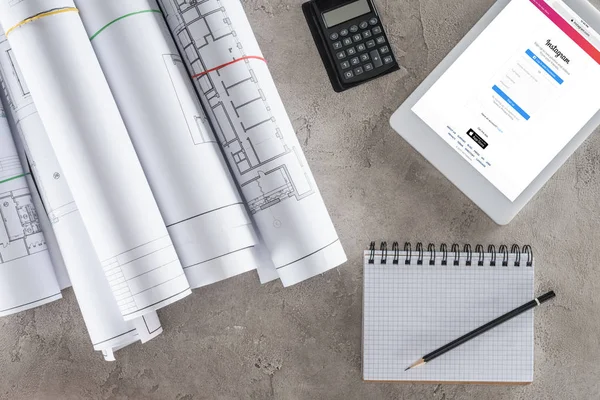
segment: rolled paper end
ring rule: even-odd
[[[102,350],[103,358],[104,356],[105,361],[116,361],[112,348],[110,348]]]

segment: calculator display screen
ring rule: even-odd
[[[323,18],[327,27],[329,28],[347,21],[357,17],[371,12],[371,10],[367,0],[359,0],[327,12],[323,13]]]

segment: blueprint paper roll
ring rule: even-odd
[[[209,284],[255,269],[258,264],[253,250],[257,242],[253,227],[189,76],[161,13],[154,1],[140,0],[102,2],[76,1],[89,37],[128,130],[191,286],[195,288]]]
[[[248,206],[259,233],[271,259],[271,270],[263,264],[258,270],[261,277],[272,275],[275,270],[286,287],[326,271],[345,262],[346,257],[315,181],[246,16],[240,0],[214,0],[206,2],[186,2],[171,0],[160,0],[159,4],[215,130],[215,135],[221,145]]]
[[[123,316],[127,320],[132,320],[178,300],[192,293],[160,213],[116,105],[73,2],[68,0],[28,0],[18,2],[0,1],[0,20],[49,138],[90,238]]]
[[[0,316],[5,316],[36,307],[57,300],[62,297],[34,203],[17,152],[2,105],[0,103]]]

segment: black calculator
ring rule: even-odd
[[[303,11],[335,92],[341,92],[380,76],[398,70],[399,66],[393,53],[379,15],[375,6],[371,0],[312,0],[303,4]]]

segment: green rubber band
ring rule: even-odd
[[[25,173],[15,176],[2,180],[0,180],[0,184],[1,184],[24,177],[30,175],[30,173]]]
[[[149,9],[147,10],[143,10],[126,14],[111,21],[104,26],[91,36],[89,40],[91,41],[103,31],[111,25],[117,22],[118,21],[134,15],[145,13],[161,13],[161,11],[159,10],[153,9]]]

